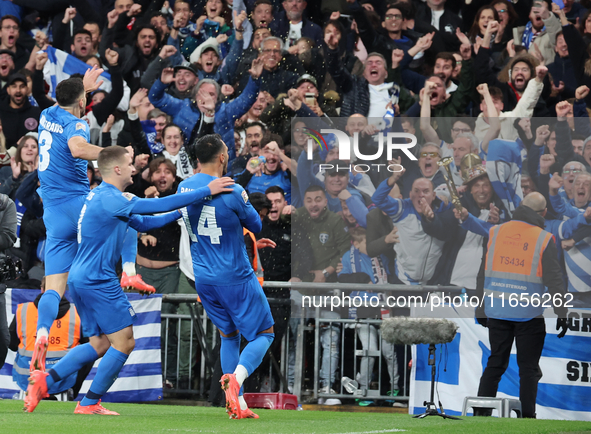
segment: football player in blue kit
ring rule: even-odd
[[[242,187],[236,184],[229,193],[207,198],[203,201],[191,204],[181,211],[190,237],[194,272],[196,277],[195,287],[205,309],[212,322],[219,330],[221,337],[221,364],[223,372],[221,383],[226,395],[226,409],[231,419],[259,418],[249,410],[243,397],[241,387],[245,379],[258,367],[274,338],[274,323],[266,297],[249,261],[244,242],[243,226],[254,233],[260,232],[262,225],[259,215],[249,202],[247,193]],[[182,193],[197,190],[226,174],[228,161],[228,148],[218,134],[201,137],[194,148],[195,155],[201,166],[201,173],[196,174],[180,183],[178,191]],[[241,334],[249,342],[240,353]]]
[[[89,144],[89,125],[81,118],[86,112],[86,94],[97,89],[103,82],[96,82],[103,70],[95,67],[86,72],[84,79],[73,77],[63,81],[56,86],[57,104],[41,112],[39,127],[39,158],[38,174],[40,182],[40,195],[43,201],[44,211],[43,217],[47,232],[45,257],[46,291],[39,302],[38,311],[37,336],[31,362],[31,370],[44,370],[49,331],[57,315],[60,300],[65,291],[69,270],[77,250],[76,234],[77,224],[84,201],[90,190],[87,174],[87,161],[96,160],[103,148]]]
[[[142,216],[143,214],[162,213],[194,204],[223,192],[232,192],[230,186],[235,182],[230,178],[213,178],[201,187],[185,193],[156,199],[140,199],[123,190],[132,183],[133,159],[125,148],[115,146],[104,149],[98,156],[98,163],[103,179],[102,183],[88,194],[79,217],[77,237],[79,246],[70,270],[68,280],[71,296],[81,318],[84,336],[88,336],[91,342],[72,348],[48,373],[37,370],[32,371],[25,401],[25,411],[32,412],[53,384],[79,370],[84,365],[102,357],[95,377],[86,396],[77,405],[75,414],[89,414],[118,415],[101,406],[100,399],[112,385],[135,345],[132,327],[136,315],[121,287],[115,268],[120,257],[128,225],[142,232],[166,225],[182,217],[177,210],[157,216]]]

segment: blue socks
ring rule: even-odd
[[[112,347],[110,347],[104,356],[98,367],[96,375],[90,387],[89,391],[80,403],[81,406],[85,406],[97,404],[100,399],[108,390],[112,386],[123,366],[128,358],[128,355],[119,351]]]
[[[256,337],[253,341],[249,342],[240,355],[238,364],[244,366],[247,370],[249,374],[252,374],[262,361],[273,340],[275,335],[272,333],[263,333],[256,336]]]
[[[136,260],[137,252],[137,247],[138,239],[136,230],[130,227],[128,227],[124,240],[121,257],[123,264],[127,263],[131,263],[135,264]]]
[[[98,354],[91,344],[87,343],[72,348],[52,369],[48,371],[47,384],[49,390],[52,385],[67,377],[73,373],[78,371],[86,364],[94,361],[98,358]]]
[[[238,363],[240,355],[240,349],[241,335],[239,334],[233,337],[225,337],[221,336],[221,343],[220,356],[222,371],[225,374],[233,373]]]
[[[42,296],[38,304],[38,312],[37,331],[42,328],[44,328],[49,332],[54,321],[57,317],[59,309],[59,305],[61,300],[59,293],[54,290],[48,289]]]

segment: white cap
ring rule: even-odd
[[[211,37],[204,42],[196,48],[190,56],[190,63],[197,63],[199,60],[203,52],[208,49],[214,49],[219,58],[220,55],[219,44],[215,38]]]

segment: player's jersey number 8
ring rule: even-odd
[[[50,161],[50,156],[49,151],[51,148],[53,138],[50,132],[44,129],[39,136],[39,146],[40,158],[38,167],[39,171],[44,171],[48,168]]]

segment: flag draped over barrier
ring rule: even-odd
[[[543,376],[539,383],[536,410],[538,419],[591,420],[591,372],[589,368],[591,357],[591,309],[568,309],[572,327],[562,339],[556,338],[556,320],[549,311],[545,313],[547,334],[540,363]],[[453,415],[461,414],[464,396],[477,396],[479,381],[490,354],[488,330],[475,322],[472,308],[446,308],[446,317],[460,326],[454,341],[446,345],[437,345],[436,357],[437,379],[435,402],[441,401],[446,413]],[[412,356],[413,362],[409,408],[409,414],[421,414],[424,410],[423,402],[430,395],[431,366],[427,365],[428,345],[413,346]],[[500,383],[497,396],[519,399],[519,378],[515,345],[512,349],[509,366]],[[417,309],[412,316],[422,316]]]
[[[148,298],[143,297],[138,294],[126,294],[137,315],[138,319],[134,324],[135,349],[131,354],[113,385],[102,399],[103,402],[129,402],[152,401],[162,399],[162,380],[160,346],[161,320],[161,310],[162,298],[158,295],[153,295]],[[18,397],[20,390],[18,386],[12,379],[12,368],[15,356],[15,352],[9,351],[5,364],[0,371],[0,398],[7,399]],[[19,303],[32,302],[40,292],[37,290],[6,289],[6,306],[8,323],[11,323]],[[94,366],[83,384],[77,399],[80,400],[88,390],[95,375],[100,358]]]

